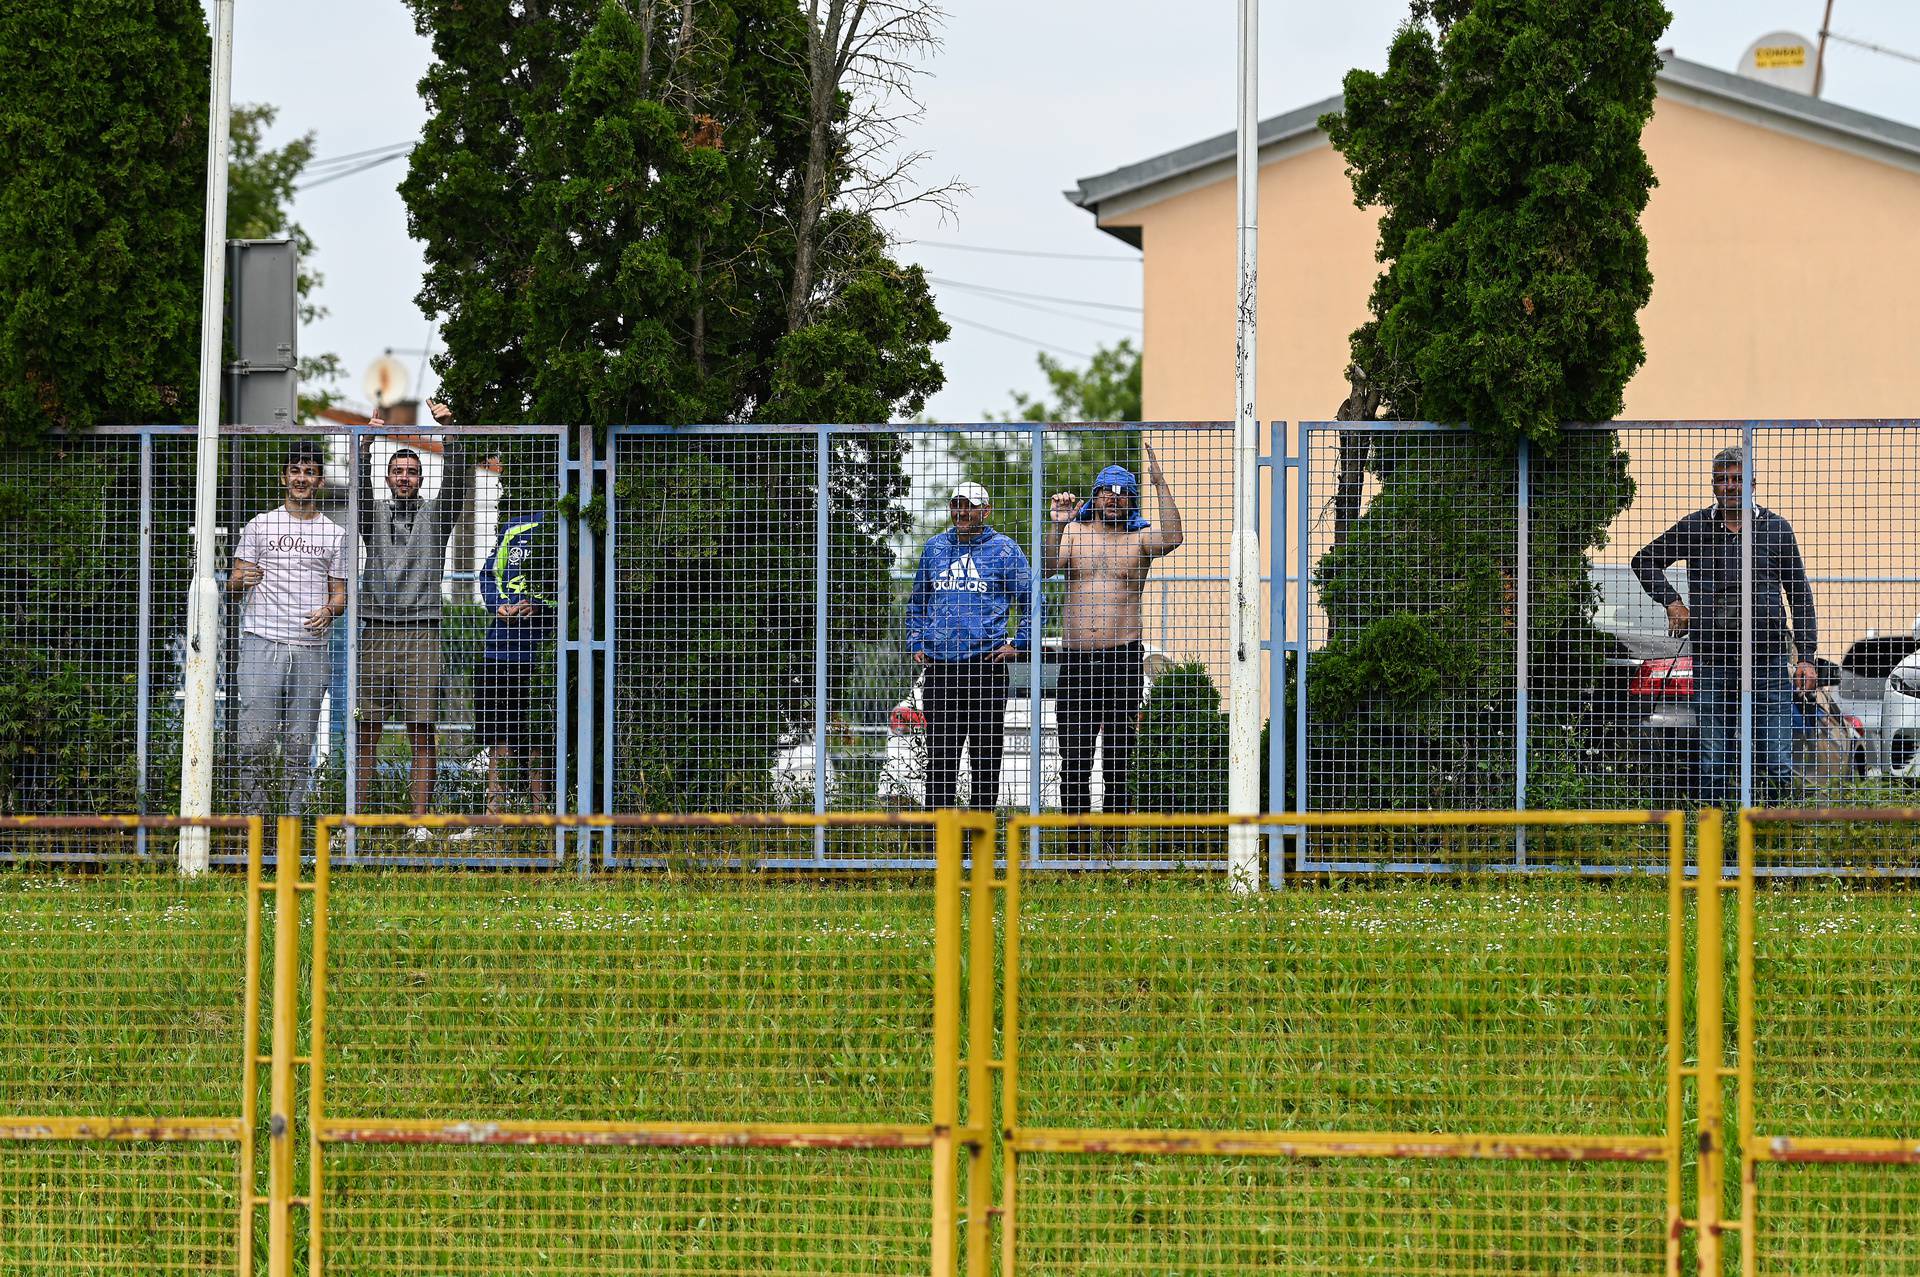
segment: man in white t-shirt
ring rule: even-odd
[[[311,780],[310,762],[321,704],[330,678],[329,629],[346,608],[345,529],[320,512],[315,501],[324,481],[324,458],[317,444],[302,439],[291,444],[280,478],[287,497],[283,505],[250,519],[240,535],[228,581],[229,592],[245,592],[238,677],[238,742],[243,796],[248,813],[268,812],[276,746],[281,756],[281,810],[298,813]]]

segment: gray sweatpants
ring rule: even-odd
[[[268,814],[273,797],[273,779],[278,770],[281,811],[299,813],[311,781],[311,760],[321,704],[330,679],[330,654],[327,646],[305,647],[275,642],[252,633],[242,633],[238,675],[238,739],[241,794],[246,814]]]

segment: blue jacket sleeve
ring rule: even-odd
[[[924,653],[926,649],[926,631],[929,623],[928,606],[928,550],[923,549],[916,573],[908,605],[906,623],[909,655]]]
[[[1029,561],[1016,543],[1009,540],[1005,576],[1012,603],[1019,611],[1020,620],[1011,644],[1019,651],[1029,650],[1037,608],[1033,607],[1033,577]]]
[[[478,581],[481,598],[489,616],[494,616],[506,601],[501,594],[496,577],[501,545],[497,539],[495,544],[482,562],[478,574]]]

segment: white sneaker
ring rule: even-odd
[[[447,841],[463,842],[471,840],[482,832],[482,827],[474,826],[469,826],[447,834]]]
[[[416,826],[411,828],[409,836],[415,843],[422,843],[430,841],[434,835],[434,830],[424,826]]]

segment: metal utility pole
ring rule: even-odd
[[[228,164],[234,0],[215,0],[211,7],[213,60],[209,111],[206,215],[203,248],[203,283],[193,543],[194,563],[188,601],[180,811],[181,816],[210,815],[212,800],[218,606],[214,551],[218,470],[225,274]],[[179,839],[179,870],[189,875],[204,872],[209,864],[208,831],[186,828]]]
[[[1229,812],[1239,815],[1259,812],[1259,585],[1256,383],[1257,223],[1258,198],[1257,115],[1258,0],[1240,0],[1238,32],[1237,217],[1237,263],[1233,509],[1230,557],[1232,604],[1232,658],[1229,703]],[[1260,840],[1256,826],[1234,826],[1228,831],[1228,868],[1233,890],[1245,892],[1258,888]]]
[[[1834,0],[1827,0],[1818,37],[1814,83],[1812,96],[1819,98],[1823,89],[1824,67],[1824,57],[1831,26],[1831,17]]]

